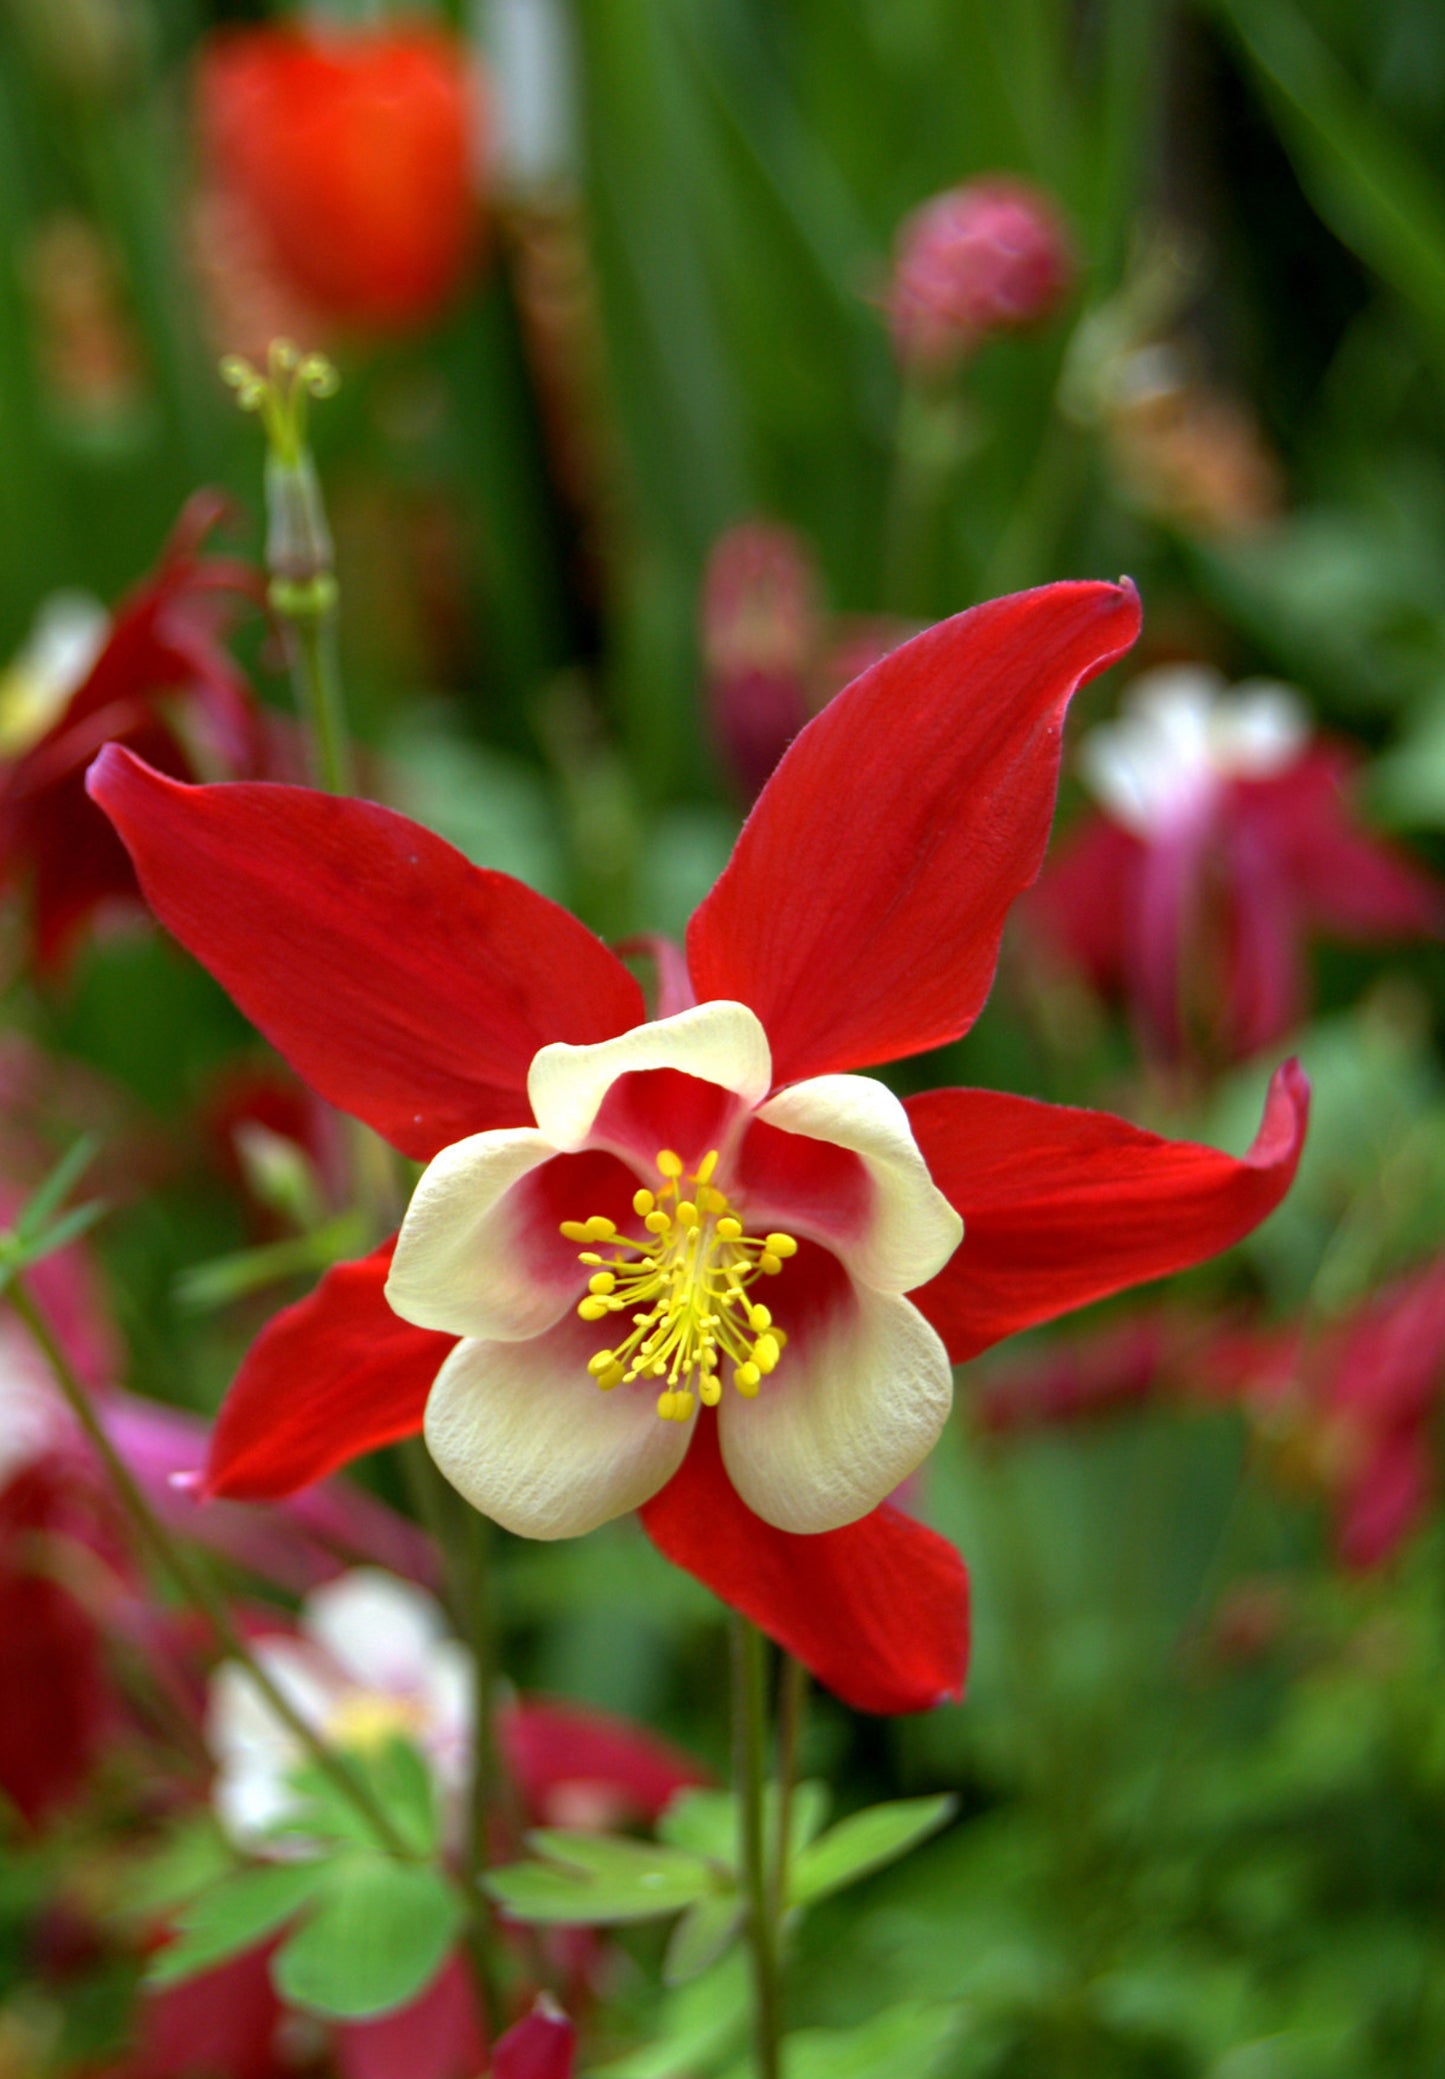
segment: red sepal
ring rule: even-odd
[[[990,602],[930,629],[879,661],[833,701],[794,741],[749,817],[727,868],[692,919],[686,945],[698,999],[733,998],[754,1008],[768,1031],[778,1083],[890,1060],[956,1039],[972,1025],[990,990],[1006,911],[1039,871],[1053,813],[1064,709],[1076,689],[1128,649],[1139,631],[1139,605],[1132,586],[1069,582]]]
[[[1308,1118],[1309,1082],[1293,1060],[1273,1077],[1259,1133],[1242,1161],[1198,1144],[1165,1140],[1105,1113],[1055,1106],[1001,1093],[959,1089],[931,1092],[906,1101],[911,1125],[934,1180],[965,1220],[965,1237],[944,1271],[909,1296],[940,1333],[954,1362],[963,1362],[1008,1335],[1144,1281],[1177,1272],[1235,1244],[1261,1222],[1281,1200],[1295,1174]]]
[[[383,1293],[394,1244],[390,1242],[367,1258],[333,1267],[310,1296],[276,1315],[252,1346],[223,1404],[215,1426],[203,1490],[207,1497],[272,1501],[297,1492],[359,1455],[419,1431],[430,1386],[456,1339],[405,1323],[388,1305]]]
[[[491,2067],[491,2079],[572,2079],[575,2067],[576,2032],[573,2025],[546,1995],[539,1998],[532,2013],[508,2031],[495,2045]]]
[[[802,1662],[824,1686],[855,1709],[881,1714],[906,1714],[961,1697],[969,1650],[968,1582],[961,1557],[947,1541],[886,1502],[855,1524],[808,1537],[778,1530],[749,1511],[725,1474],[714,1421],[702,1417],[680,1470],[639,1513],[645,1530],[665,1557],[691,1574]]]
[[[89,788],[128,846],[145,895],[164,924],[215,976],[254,1023],[315,1089],[417,1159],[477,1131],[531,1123],[525,1076],[534,1053],[547,1042],[595,1043],[627,1029],[645,1017],[640,988],[613,953],[560,907],[506,875],[479,869],[430,831],[380,806],[289,786],[247,784],[188,787],[161,776],[113,745],[91,767]]]

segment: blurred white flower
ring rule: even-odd
[[[459,1824],[471,1767],[473,1674],[468,1648],[447,1635],[443,1611],[422,1589],[378,1568],[356,1568],[309,1596],[302,1605],[297,1636],[265,1636],[253,1644],[256,1657],[295,1710],[322,1738],[339,1749],[363,1752],[396,1735],[412,1741],[431,1766],[447,1823]],[[272,1854],[305,1852],[304,1842],[271,1839],[271,1830],[297,1813],[300,1802],[289,1778],[306,1759],[300,1744],[271,1708],[241,1664],[227,1661],[212,1677],[207,1710],[207,1741],[218,1768],[212,1797],[221,1824],[239,1847]]]
[[[0,756],[16,756],[30,747],[57,721],[71,698],[88,677],[108,638],[111,624],[108,612],[98,600],[79,590],[59,590],[45,598],[38,610],[29,636],[6,668],[0,672]]]

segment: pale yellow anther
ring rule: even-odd
[[[561,1224],[569,1240],[610,1245],[604,1256],[592,1248],[578,1252],[593,1274],[576,1312],[587,1322],[624,1314],[631,1324],[615,1347],[597,1351],[588,1361],[589,1373],[604,1392],[631,1382],[653,1383],[659,1419],[686,1422],[701,1405],[718,1406],[723,1392],[721,1366],[727,1359],[736,1391],[750,1400],[779,1361],[787,1338],[767,1307],[750,1299],[759,1276],[776,1274],[797,1250],[795,1239],[783,1233],[749,1234],[714,1179],[720,1155],[714,1149],[691,1175],[692,1197],[683,1196],[681,1157],[664,1148],[656,1156],[661,1189],[638,1188],[631,1202],[644,1232],[619,1236],[614,1222],[602,1215]]]

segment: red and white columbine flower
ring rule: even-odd
[[[1127,688],[1117,721],[1097,727],[1082,740],[1078,767],[1101,812],[1084,820],[1042,880],[1030,906],[1040,928],[1106,995],[1127,997],[1151,1046],[1171,1059],[1201,1047],[1210,1058],[1240,1058],[1272,1044],[1298,1021],[1306,1006],[1305,950],[1314,931],[1359,941],[1439,935],[1445,927],[1445,891],[1399,852],[1358,825],[1347,792],[1355,761],[1345,748],[1316,734],[1300,697],[1288,686],[1257,680],[1229,689],[1222,675],[1206,665],[1184,664],[1149,671]]]
[[[1217,1252],[1257,1224],[1288,1188],[1304,1131],[1307,1089],[1293,1064],[1276,1076],[1257,1143],[1243,1161],[1141,1132],[1110,1116],[961,1088],[898,1101],[858,1070],[958,1039],[986,1001],[1007,909],[1038,872],[1054,807],[1063,714],[1076,688],[1125,651],[1139,629],[1132,587],[1070,582],[984,605],[924,633],[872,666],[798,736],[762,794],[717,885],[698,910],[651,1022],[634,976],[580,925],[524,885],[474,867],[432,834],[377,806],[267,785],[185,787],[113,747],[94,766],[90,787],[125,839],[152,906],[316,1089],[430,1166],[397,1243],[329,1273],[315,1295],[277,1318],[252,1351],[217,1422],[208,1490],[240,1497],[288,1494],[363,1451],[422,1428],[454,1481],[487,1509],[533,1534],[561,1535],[636,1506],[652,1539],[863,1709],[912,1710],[960,1692],[966,1653],[966,1582],[953,1548],[880,1498],[928,1450],[949,1406],[948,1368],[1018,1329]]]

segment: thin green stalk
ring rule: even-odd
[[[793,1797],[796,1778],[797,1756],[808,1691],[808,1671],[791,1654],[783,1654],[779,1688],[777,1735],[777,1788],[775,1840],[770,1874],[772,1890],[771,1909],[774,1930],[780,1932],[787,1907]]]
[[[413,1860],[413,1852],[369,1789],[337,1751],[326,1744],[279,1689],[235,1626],[220,1596],[158,1518],[91,1406],[89,1395],[70,1364],[47,1319],[17,1271],[8,1285],[9,1300],[45,1357],[71,1409],[105,1469],[138,1534],[179,1591],[207,1619],[228,1654],[240,1663],[272,1712],[365,1821],[380,1846],[398,1859]]]
[[[757,2079],[780,2079],[781,2022],[777,1930],[768,1875],[764,1831],[764,1786],[766,1770],[766,1712],[764,1692],[764,1640],[756,1628],[734,1612],[731,1622],[734,1772],[739,1811],[740,1864],[748,1907],[748,1938],[752,1964],[754,2054]]]
[[[956,381],[946,385],[904,369],[898,404],[891,475],[885,510],[882,583],[883,605],[888,611],[905,615],[924,615],[934,611],[942,539],[958,472],[977,434],[969,406]]]
[[[342,795],[354,792],[355,778],[337,658],[334,604],[318,604],[303,611],[290,611],[276,598],[282,587],[273,586],[273,603],[286,620],[290,668],[297,704],[307,729],[318,776],[327,791]]]

